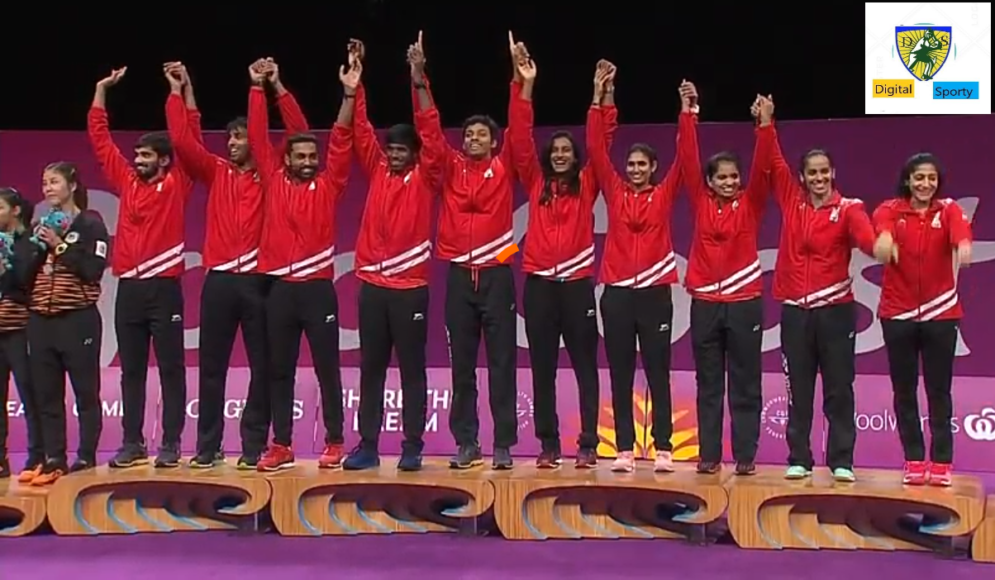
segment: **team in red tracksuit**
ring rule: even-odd
[[[782,215],[781,233],[773,287],[774,298],[783,304],[780,337],[790,399],[787,437],[789,448],[789,478],[803,478],[809,476],[814,465],[810,442],[816,375],[821,372],[823,384],[823,408],[829,424],[827,462],[837,479],[851,482],[855,438],[854,401],[856,312],[851,287],[850,263],[854,246],[867,255],[872,255],[875,236],[862,200],[842,197],[831,182],[832,169],[827,156],[821,152],[810,152],[801,168],[803,179],[810,179],[812,173],[827,181],[828,193],[821,198],[800,185],[798,174],[789,167],[782,154],[773,124],[759,129],[761,133],[768,132],[772,143],[767,160],[773,193]]]
[[[501,144],[492,120],[485,117],[470,117],[464,127],[464,151],[458,151],[446,143],[443,182],[437,237],[436,257],[450,262],[447,284],[445,321],[451,353],[453,400],[450,416],[450,428],[459,450],[450,463],[452,468],[463,469],[482,464],[482,458],[478,441],[478,430],[476,369],[481,333],[484,337],[488,363],[488,393],[494,426],[494,468],[511,468],[510,448],[517,443],[517,383],[516,379],[517,323],[515,285],[510,265],[497,257],[515,244],[512,220],[513,190],[513,165],[507,141],[496,156],[488,149],[482,154],[482,140],[489,138],[492,147]],[[520,89],[520,84],[512,83],[512,98]],[[519,114],[512,105],[508,116]]]
[[[590,161],[606,201],[608,213],[608,232],[601,267],[600,281],[605,285],[600,304],[604,328],[605,345],[610,371],[617,448],[619,456],[613,469],[627,471],[634,469],[633,454],[635,435],[632,407],[637,341],[653,403],[653,437],[660,469],[670,469],[672,427],[670,381],[669,376],[673,310],[671,287],[678,279],[670,225],[672,206],[680,181],[680,169],[676,159],[660,183],[636,186],[616,172],[610,159],[607,136],[613,108],[594,105],[589,110],[587,124],[587,146]],[[627,163],[645,170],[656,168],[655,152],[636,146],[629,153]]]
[[[897,249],[897,258],[885,265],[878,313],[888,355],[899,432],[905,455],[906,483],[950,485],[953,452],[951,387],[959,323],[963,313],[958,297],[954,252],[964,246],[970,247],[972,234],[969,220],[957,203],[950,199],[934,197],[914,207],[909,195],[884,202],[875,210],[873,220],[877,231],[892,239]],[[929,462],[927,464],[917,396],[920,358],[922,363],[931,435]]]
[[[413,80],[415,127],[404,125],[394,126],[386,133],[392,156],[407,154],[401,165],[394,164],[379,142],[367,115],[365,90],[361,85],[357,92],[353,126],[355,155],[370,183],[356,246],[355,272],[361,283],[358,300],[361,359],[359,426],[361,445],[343,462],[346,469],[372,468],[379,463],[378,444],[383,419],[384,387],[392,352],[396,352],[401,379],[404,441],[398,468],[406,471],[420,469],[427,410],[426,350],[428,326],[432,212],[437,190],[441,185],[446,146],[439,115],[427,92],[427,80],[422,76]]]
[[[186,389],[183,312],[184,303],[180,277],[184,270],[185,205],[193,187],[192,179],[175,160],[168,136],[162,133],[144,134],[135,145],[135,165],[128,162],[112,138],[104,105],[106,92],[124,72],[118,72],[98,84],[88,118],[88,131],[92,146],[105,178],[120,197],[117,229],[111,251],[112,273],[120,278],[115,299],[115,328],[122,374],[123,446],[110,462],[111,467],[127,467],[148,461],[143,432],[150,339],[155,350],[162,391],[163,444],[155,463],[162,468],[179,465],[179,445],[185,419]]]
[[[581,164],[578,150],[570,133],[556,133],[543,153],[547,158],[540,160],[533,134],[532,80],[526,79],[514,105],[516,113],[509,124],[509,143],[517,174],[528,196],[529,218],[523,265],[526,277],[523,300],[525,322],[532,371],[535,432],[542,446],[536,467],[553,468],[561,462],[559,424],[556,409],[556,378],[561,337],[565,344],[578,385],[581,425],[575,466],[588,469],[597,463],[596,448],[599,442],[597,431],[600,392],[597,362],[599,338],[593,280],[595,253],[593,208],[600,191],[591,164]],[[550,158],[554,144],[568,139],[574,156],[574,167],[566,174],[555,174]],[[611,139],[616,127],[616,109],[606,108],[606,139]]]
[[[263,226],[264,204],[263,188],[257,168],[250,155],[240,159],[215,155],[204,147],[201,135],[200,114],[192,97],[192,86],[172,90],[166,105],[167,126],[179,161],[191,176],[208,187],[208,194],[203,266],[208,270],[201,293],[200,364],[197,453],[189,464],[194,467],[209,467],[215,464],[222,447],[223,416],[228,368],[235,337],[240,327],[251,373],[241,423],[242,455],[238,464],[244,468],[255,468],[266,444],[269,426],[269,397],[266,371],[267,341],[264,307],[269,280],[257,270],[259,246]],[[277,103],[289,135],[309,130],[308,124],[295,98],[280,85],[277,89]],[[236,152],[246,147],[245,119],[229,124],[229,143],[234,142]]]
[[[714,473],[721,467],[724,400],[728,365],[728,396],[732,427],[732,449],[739,474],[752,473],[759,439],[762,407],[762,339],[763,335],[762,272],[757,245],[758,234],[768,196],[769,184],[764,168],[771,137],[770,131],[759,131],[746,187],[727,196],[709,185],[720,171],[739,171],[734,161],[715,160],[709,164],[708,175],[703,175],[696,129],[697,115],[689,111],[681,114],[679,121],[678,158],[682,168],[682,177],[688,191],[695,225],[685,283],[692,300],[690,322],[696,370],[698,427],[700,450],[699,473]]]
[[[270,471],[293,465],[292,439],[294,390],[301,334],[307,338],[320,388],[326,447],[319,462],[322,467],[338,466],[342,461],[343,423],[341,378],[339,364],[339,339],[338,304],[333,281],[336,207],[346,187],[351,162],[353,94],[346,93],[326,151],[325,167],[317,172],[317,142],[311,135],[287,139],[285,163],[283,153],[274,149],[269,139],[267,99],[263,86],[252,86],[249,96],[248,139],[264,190],[266,209],[258,262],[258,270],[276,278],[266,302],[267,330],[269,337],[273,442],[258,463],[259,471]]]

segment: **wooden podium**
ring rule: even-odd
[[[493,473],[492,478],[495,489],[495,518],[499,529],[506,539],[528,540],[599,538],[678,538],[703,539],[704,526],[718,520],[727,509],[728,499],[723,483],[728,474],[702,475],[696,474],[693,465],[679,464],[675,473],[654,473],[651,463],[639,462],[634,473],[611,473],[609,461],[601,461],[597,470],[579,470],[567,465],[556,470],[540,470],[530,465],[518,466],[512,471]]]
[[[61,535],[126,534],[134,533],[242,529],[270,503],[271,486],[255,472],[240,472],[228,466],[205,470],[192,470],[186,467],[171,469],[156,469],[146,466],[123,469],[112,469],[102,466],[94,470],[73,474],[60,478],[49,491],[47,505],[48,520],[54,531]]]
[[[44,523],[46,516],[46,497],[48,490],[43,488],[35,488],[18,484],[13,478],[0,480],[0,536],[21,536],[29,534],[35,531]]]
[[[971,543],[972,559],[977,562],[995,563],[995,495],[991,495],[987,497],[987,504],[985,518],[975,533]]]
[[[314,461],[300,462],[296,468],[268,476],[273,492],[271,512],[275,528],[284,536],[305,536],[408,533],[422,533],[434,531],[456,531],[466,522],[475,525],[477,520],[491,509],[495,495],[486,470],[478,469],[462,471],[449,470],[447,461],[438,459],[428,460],[421,472],[404,472],[395,470],[396,458],[383,458],[380,469],[364,471],[320,470]]]
[[[861,469],[856,483],[835,483],[825,468],[817,469],[813,477],[797,481],[786,481],[783,476],[783,468],[765,467],[752,477],[739,477],[728,480],[729,499],[728,528],[741,548],[762,549],[926,550],[943,548],[946,539],[971,534],[982,521],[985,510],[984,488],[979,478],[955,475],[953,487],[947,488],[902,486],[901,472]]]

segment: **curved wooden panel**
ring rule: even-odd
[[[307,536],[444,532],[459,530],[461,520],[480,518],[493,506],[494,491],[484,470],[453,471],[443,460],[428,460],[421,472],[400,472],[395,469],[395,459],[386,459],[379,469],[363,471],[319,470],[314,462],[301,462],[297,468],[269,476],[273,492],[271,510],[274,525],[280,534],[288,536]]]
[[[783,479],[783,467],[764,467],[754,477],[730,478],[728,524],[734,539],[741,548],[760,549],[926,550],[941,548],[944,539],[971,533],[982,521],[984,506],[983,485],[978,478],[956,475],[952,488],[902,486],[902,472],[882,470],[859,470],[857,483],[835,483],[824,467],[808,480],[790,481]]]
[[[972,555],[972,559],[977,562],[991,563],[995,563],[995,495],[990,495],[987,499],[985,518],[977,529],[973,538],[971,547]]]
[[[185,467],[156,470],[148,465],[120,470],[103,467],[91,471],[68,475],[58,480],[49,491],[48,517],[54,531],[61,535],[125,534],[154,532],[195,531],[223,529],[241,529],[251,524],[255,515],[267,506],[271,496],[270,486],[263,476],[254,472],[240,472],[229,466],[207,470],[190,470]]]
[[[611,473],[608,462],[602,462],[596,470],[579,470],[566,466],[556,470],[539,470],[532,467],[516,467],[515,471],[495,473],[492,479],[495,489],[495,520],[505,538],[516,540],[576,539],[583,538],[675,538],[692,536],[692,526],[713,523],[725,512],[728,502],[722,479],[729,474],[698,475],[692,465],[680,465],[674,474],[653,473],[651,464],[641,464],[636,472],[628,474]]]
[[[46,515],[46,498],[48,490],[19,484],[13,479],[0,480],[0,536],[22,536],[32,533],[44,523]]]

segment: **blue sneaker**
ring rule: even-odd
[[[364,470],[379,467],[380,463],[378,450],[360,446],[354,449],[343,462],[342,466],[344,470]]]
[[[418,453],[414,451],[404,450],[397,464],[397,469],[401,471],[421,471],[423,463],[422,456]]]

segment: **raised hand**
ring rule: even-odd
[[[758,94],[755,99],[750,108],[750,114],[755,120],[759,121],[760,114],[760,110],[761,96]]]
[[[110,75],[97,82],[97,87],[106,89],[114,86],[123,79],[127,70],[127,66],[111,70]]]
[[[602,59],[597,63],[594,79],[594,103],[599,103],[610,86],[615,74],[615,67],[609,61]]]
[[[760,96],[759,99],[759,118],[762,125],[768,125],[771,123],[774,112],[774,104],[771,94],[766,97]]]
[[[697,112],[698,94],[694,84],[685,80],[684,79],[679,87],[679,93],[682,105],[682,111],[689,112]]]
[[[168,62],[163,64],[163,71],[166,78],[170,85],[171,89],[175,92],[181,91],[185,83],[185,70],[181,62],[173,62]]]
[[[410,66],[412,79],[419,80],[423,77],[426,60],[423,48],[422,35],[422,30],[418,34],[418,39],[415,44],[410,45],[407,52],[407,61]]]
[[[537,71],[534,61],[528,57],[524,45],[521,46],[523,51],[519,54],[526,54],[525,58],[515,61],[515,67],[517,75],[525,82],[529,82],[534,81]]]
[[[279,71],[279,67],[275,60],[271,57],[267,57],[265,60],[265,68],[266,80],[271,84],[275,86],[280,83]]]
[[[356,59],[347,66],[345,65],[340,66],[339,73],[339,77],[342,84],[347,95],[354,95],[360,83],[363,65],[361,60]]]
[[[248,67],[248,70],[251,81],[255,84],[263,84],[267,78],[267,66],[266,59],[257,59],[257,60]]]

